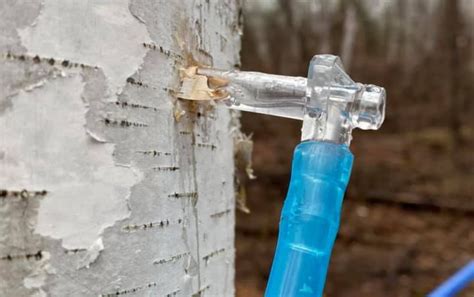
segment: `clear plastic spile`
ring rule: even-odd
[[[303,120],[304,114],[307,79],[302,77],[296,77],[268,74],[256,72],[236,71],[224,71],[206,68],[198,68],[197,74],[219,79],[226,82],[225,89],[229,95],[224,101],[229,107],[243,111],[265,114],[295,119]]]
[[[199,76],[208,78],[209,90],[224,96],[217,98],[231,108],[245,111],[303,120],[302,140],[321,140],[349,144],[351,140],[351,131],[355,128],[367,130],[377,130],[383,122],[385,114],[385,92],[384,88],[354,82],[345,71],[339,58],[332,55],[317,55],[311,60],[308,73],[308,78],[266,74],[257,72],[233,71],[225,71],[207,68],[198,68],[196,74]]]

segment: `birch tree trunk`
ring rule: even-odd
[[[228,69],[239,63],[240,36],[239,1],[227,0],[162,1],[154,0],[97,0],[93,1],[57,0],[30,1],[0,0],[0,296],[234,296],[234,209],[232,117],[227,109],[193,106],[177,102],[174,95],[179,85],[179,68],[198,63]]]

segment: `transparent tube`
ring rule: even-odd
[[[338,231],[343,198],[350,176],[353,159],[353,155],[345,145],[319,141],[308,141],[298,145],[294,153],[291,177],[288,193],[282,211],[277,246],[266,290],[265,297],[321,297],[324,287],[329,263],[333,245]]]
[[[294,77],[268,74],[256,72],[224,71],[206,68],[199,68],[197,74],[215,78],[226,81],[225,90],[231,95],[224,102],[231,108],[243,111],[258,113],[302,120],[305,112],[307,79],[302,77]]]
[[[339,58],[331,55],[315,55],[311,61],[308,73],[308,78],[267,74],[258,72],[232,71],[227,71],[205,68],[197,68],[197,74],[208,77],[210,90],[224,90],[228,97],[223,100],[228,107],[238,110],[296,119],[303,120],[302,140],[316,140],[327,141],[349,145],[352,138],[351,133],[353,128],[358,128],[366,130],[377,130],[384,121],[385,111],[385,89],[372,85],[366,85],[354,82],[344,70]],[[219,84],[212,85],[213,81]]]

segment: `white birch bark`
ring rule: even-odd
[[[173,95],[179,84],[178,69],[197,62],[222,68],[230,68],[239,62],[239,1],[215,0],[173,1],[165,0],[96,0],[92,1],[58,0],[29,1],[0,0],[0,296],[234,296],[234,207],[232,117],[226,108],[203,108],[177,102]]]

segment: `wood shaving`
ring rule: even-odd
[[[177,95],[178,98],[182,99],[198,101],[219,100],[225,99],[229,97],[229,93],[221,87],[227,86],[227,81],[221,79],[197,74],[197,66],[193,66],[188,68],[180,70],[180,75],[182,83],[181,88]]]

